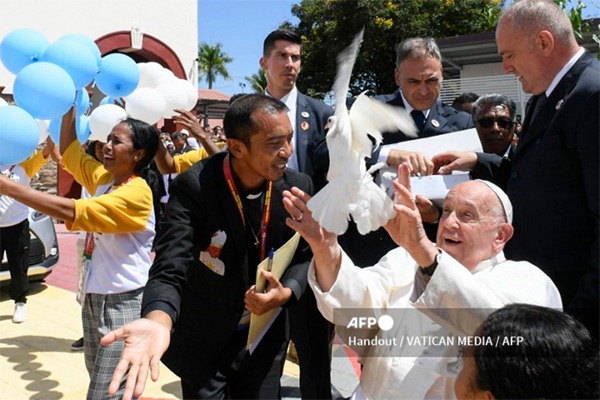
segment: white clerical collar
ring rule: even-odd
[[[414,109],[406,99],[404,96],[402,91],[400,89],[399,91],[405,108],[408,114],[409,113],[410,114]],[[428,110],[422,111],[425,117],[425,120],[427,120],[430,110],[429,108]]]
[[[560,81],[585,52],[584,48],[580,47],[579,51],[567,62],[554,78],[545,93],[548,98]]]
[[[471,272],[474,274],[480,272],[481,272],[494,266],[501,263],[506,261],[506,258],[502,250],[499,253],[489,259],[483,261],[476,266]]]

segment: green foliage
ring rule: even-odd
[[[567,11],[567,0],[554,0],[554,2],[566,12],[570,19],[573,29],[575,35],[579,38],[583,38],[583,32],[587,32],[591,31],[591,27],[588,23],[584,22],[583,15],[583,11],[588,5],[582,0],[577,0],[577,5],[573,7],[570,11]],[[597,34],[592,34],[592,40],[597,43],[600,51],[600,38]],[[600,61],[600,52],[599,50],[597,57]],[[600,24],[597,29],[600,30]]]
[[[259,68],[258,72],[250,76],[246,76],[245,79],[250,85],[251,89],[256,93],[264,93],[265,89],[267,85],[267,82],[265,74],[263,70]]]
[[[300,21],[297,26],[293,26],[287,21],[285,25],[302,35],[304,40],[303,53],[303,71],[298,82],[299,88],[312,96],[323,98],[330,90],[336,71],[336,55],[349,44],[354,35],[364,26],[365,31],[363,44],[354,69],[350,91],[354,95],[366,90],[376,93],[392,92],[397,88],[393,75],[395,60],[394,46],[404,39],[417,36],[426,36],[438,39],[447,37],[493,30],[504,2],[503,0],[304,0],[292,7],[292,12]]]
[[[233,62],[233,59],[223,52],[221,43],[217,43],[213,46],[206,43],[201,43],[198,48],[198,69],[200,78],[205,78],[208,84],[208,88],[212,89],[214,83],[219,76],[223,77],[226,80],[231,80],[231,77],[227,69],[227,64]]]

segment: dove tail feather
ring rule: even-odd
[[[374,183],[370,175],[364,174],[360,190],[363,194],[361,203],[351,205],[351,215],[357,225],[357,230],[361,235],[365,235],[372,231],[374,231],[385,225],[388,221],[396,215],[392,201],[379,186]]]
[[[329,183],[309,200],[307,206],[312,213],[313,218],[318,222],[321,227],[330,232],[340,235],[344,233],[348,229],[349,213],[348,209],[345,205],[348,201],[344,184],[341,179],[335,179]]]

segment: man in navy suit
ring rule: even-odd
[[[265,38],[263,46],[263,55],[258,62],[266,77],[268,83],[264,93],[283,101],[289,109],[288,114],[294,130],[294,137],[293,141],[294,153],[288,162],[288,168],[310,175],[317,189],[324,185],[324,177],[327,171],[319,171],[312,160],[318,142],[325,138],[325,127],[327,120],[333,113],[333,109],[321,101],[305,95],[297,89],[296,82],[301,70],[301,61],[302,39],[298,34],[288,30],[275,30]]]
[[[394,71],[394,77],[399,89],[392,94],[378,96],[377,99],[391,105],[404,108],[412,115],[419,132],[418,137],[421,138],[473,128],[472,117],[467,113],[459,111],[450,106],[443,103],[439,98],[443,78],[442,71],[441,55],[438,46],[432,38],[411,38],[403,41],[396,46],[396,67]],[[422,154],[393,149],[386,145],[411,140],[402,131],[384,133],[382,146],[376,150],[371,158],[372,162],[386,162],[388,166],[396,167],[404,161],[408,161],[413,173],[419,173],[423,175],[430,175],[433,170],[433,163]]]
[[[302,39],[298,34],[288,30],[275,30],[266,37],[263,44],[263,54],[259,62],[268,82],[264,93],[284,102],[288,108],[288,115],[294,130],[293,143],[294,151],[287,164],[288,168],[307,174],[313,179],[316,191],[325,185],[326,170],[318,168],[313,159],[317,144],[325,139],[325,127],[327,120],[333,113],[333,109],[322,102],[301,93],[296,86],[296,81],[301,70],[301,61]],[[331,399],[330,358],[330,338],[333,331],[330,325],[322,316],[317,308],[313,292],[308,287],[299,302],[290,307],[290,333],[297,351],[300,370],[300,390],[303,398],[318,399]]]
[[[378,96],[377,99],[391,105],[404,108],[412,115],[419,132],[417,137],[422,138],[473,128],[473,122],[470,115],[443,103],[439,98],[443,76],[440,50],[432,38],[410,38],[399,43],[396,48],[396,67],[394,71],[395,80],[400,89],[392,94]],[[343,248],[357,265],[364,267],[373,265],[386,253],[397,246],[383,228],[362,237],[358,233],[354,224],[350,224],[348,231],[340,239]],[[381,161],[392,167],[396,167],[404,161],[408,162],[413,174],[429,175],[433,174],[433,162],[422,153],[395,149],[388,145],[412,139],[400,131],[383,133],[383,145],[376,149],[367,163],[370,166]],[[425,198],[417,197],[417,205],[422,214],[428,236],[435,238],[439,216],[437,208]]]
[[[447,173],[455,169],[472,169],[475,176],[493,180],[506,188],[513,204],[515,233],[510,245],[506,249],[507,256],[515,260],[526,260],[538,266],[553,279],[561,294],[565,310],[581,320],[597,339],[599,328],[599,254],[600,118],[600,62],[577,44],[569,18],[550,0],[524,0],[512,5],[500,19],[496,33],[499,52],[503,59],[503,70],[518,77],[525,92],[533,94],[528,104],[521,136],[511,160],[490,154],[462,153],[449,153],[436,156],[434,160],[441,173]]]

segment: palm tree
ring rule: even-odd
[[[250,76],[246,76],[245,79],[250,85],[252,89],[256,93],[264,93],[267,83],[266,77],[263,69],[259,69],[257,73],[253,74]]]
[[[201,78],[205,77],[208,84],[208,88],[211,89],[218,76],[222,76],[226,80],[232,80],[226,66],[234,60],[223,52],[221,43],[217,43],[213,46],[206,43],[201,43],[198,48],[198,70]]]

